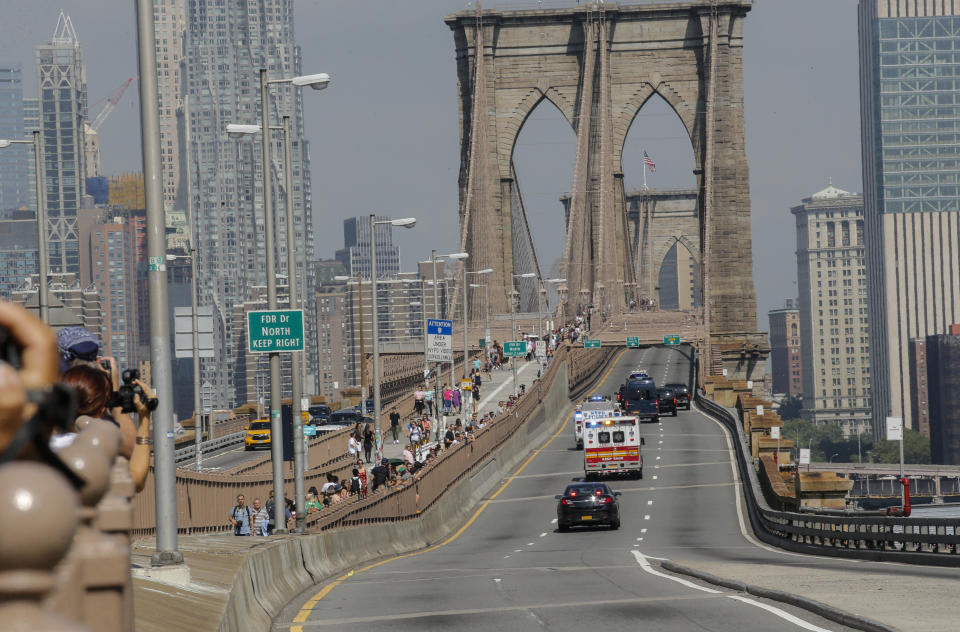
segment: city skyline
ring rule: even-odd
[[[442,21],[443,15],[467,8],[463,2],[435,1],[401,7],[379,2],[313,4],[298,2],[295,7],[305,72],[329,72],[334,80],[322,98],[304,101],[306,139],[312,143],[314,217],[318,226],[339,226],[344,218],[375,212],[396,217],[414,215],[442,242],[458,241],[456,76],[452,37]],[[840,188],[860,192],[860,172],[855,1],[810,1],[801,4],[781,1],[755,5],[745,21],[744,73],[747,146],[753,214],[754,267],[760,315],[783,303],[785,278],[794,279],[793,253],[784,248],[783,228],[793,223],[784,209],[823,185],[831,174]],[[115,55],[116,50],[134,50],[132,11],[101,11],[109,2],[42,1],[12,7],[11,19],[0,30],[0,62],[30,65],[33,47],[50,37],[60,7],[72,16],[84,48],[91,105],[136,73],[134,55]],[[572,178],[571,151],[557,151],[559,143],[567,143],[547,108],[538,108],[527,122],[516,155],[524,197],[542,264],[548,266],[555,257],[548,247],[563,232],[560,196],[570,189]],[[691,181],[692,153],[688,140],[676,136],[677,117],[653,103],[638,116],[623,159],[628,187],[638,186],[641,174],[636,156],[645,148],[657,162],[657,173],[649,175],[649,185],[658,188],[685,187]],[[135,89],[130,89],[99,133],[105,174],[117,173],[139,167],[138,114]],[[411,270],[424,251],[423,235],[417,229],[395,236],[403,254],[402,269]],[[393,37],[365,37],[369,19],[405,30],[405,56],[390,55],[398,44]],[[317,230],[316,255],[328,259],[339,246],[339,231]],[[819,30],[828,46],[816,46],[802,33]],[[323,39],[304,35],[335,21],[338,29],[323,28]],[[30,76],[24,79],[24,97],[36,92]],[[374,106],[380,94],[390,94],[389,106]],[[829,94],[831,99],[807,99],[814,92]],[[826,144],[835,149],[826,156],[820,149]],[[648,127],[643,139],[633,136]]]

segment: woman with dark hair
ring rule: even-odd
[[[115,400],[114,395],[120,384],[117,366],[114,358],[103,358],[104,362],[113,369],[111,375],[99,365],[89,363],[77,364],[66,371],[61,378],[62,383],[73,388],[77,395],[77,417],[84,416],[110,421],[119,427],[122,437],[119,454],[130,460],[130,472],[138,492],[142,490],[146,480],[150,457],[150,411],[145,402],[138,394],[133,397],[138,419],[137,425],[128,413],[124,413]],[[146,400],[154,396],[151,388],[139,379],[133,382],[142,388]],[[64,442],[54,441],[54,445],[72,442],[66,436]]]
[[[367,463],[371,463],[371,457],[375,442],[375,435],[371,423],[365,424],[362,436],[363,438],[363,446],[366,462]]]

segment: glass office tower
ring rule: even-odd
[[[877,437],[883,432],[885,416],[903,417],[907,427],[915,427],[911,411],[909,340],[946,332],[950,324],[960,322],[960,108],[960,4],[951,0],[860,0],[859,9],[860,86],[867,264],[872,338],[873,427]]]
[[[37,47],[36,56],[38,76],[41,135],[44,148],[45,180],[50,273],[79,273],[79,243],[77,229],[77,214],[85,184],[84,156],[85,140],[83,125],[87,119],[86,73],[78,37],[69,17],[61,11],[53,38],[50,42]]]

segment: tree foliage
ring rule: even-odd
[[[856,435],[844,440],[840,426],[836,423],[819,423],[800,419],[786,420],[782,432],[782,438],[794,440],[797,448],[811,448],[811,460],[815,462],[859,462],[861,454],[864,460],[873,446],[872,434],[860,434],[859,454],[858,450],[858,441]]]
[[[931,458],[929,439],[916,430],[904,429],[904,462],[908,464],[930,464]],[[870,454],[870,460],[875,463],[899,463],[899,441],[880,440],[873,448]]]
[[[789,420],[800,419],[800,415],[802,408],[802,399],[798,397],[788,397],[782,401],[777,411],[782,420]]]

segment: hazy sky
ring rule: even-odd
[[[305,124],[311,145],[317,254],[329,258],[342,243],[342,219],[373,212],[419,218],[416,229],[396,231],[405,269],[410,269],[434,247],[444,251],[458,248],[457,179],[459,165],[457,83],[452,34],[442,20],[443,15],[467,8],[466,0],[296,0],[296,36],[303,50],[303,73],[329,72],[333,79],[329,90],[305,93]],[[744,67],[747,150],[750,169],[753,251],[760,329],[767,330],[766,312],[796,293],[795,229],[789,207],[826,186],[829,176],[839,188],[861,192],[856,4],[854,0],[758,0],[744,23]],[[61,7],[71,16],[82,44],[87,70],[90,105],[94,105],[136,72],[133,1],[121,0],[0,0],[0,62],[24,65],[26,96],[35,95],[34,46],[51,38]],[[515,156],[520,185],[543,266],[563,253],[563,212],[557,198],[569,189],[573,173],[574,134],[550,104],[537,108],[521,132]],[[628,136],[623,166],[628,187],[638,187],[642,180],[640,157],[644,148],[657,161],[657,172],[647,177],[651,189],[693,185],[693,153],[679,120],[664,104],[651,101],[638,117]],[[99,132],[105,173],[141,170],[136,83]],[[536,7],[536,0],[486,0],[489,8]]]

